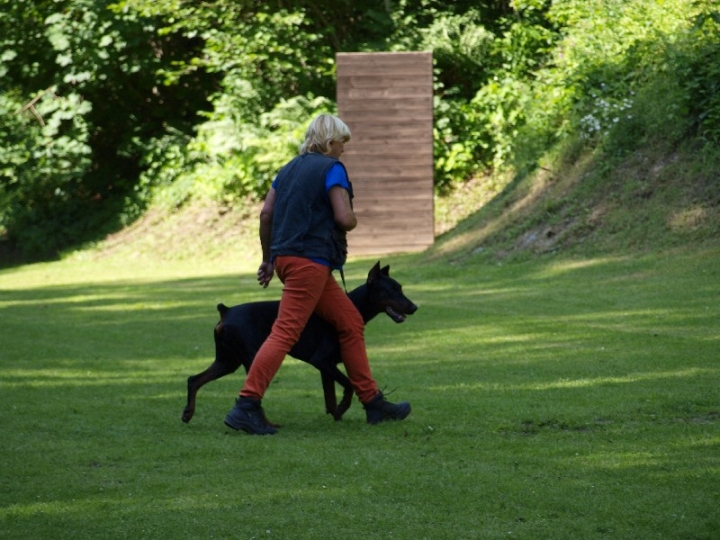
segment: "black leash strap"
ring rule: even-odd
[[[342,267],[339,270],[343,286],[344,289],[347,295],[347,289],[345,280],[344,271]]]

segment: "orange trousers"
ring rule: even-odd
[[[279,369],[286,355],[298,340],[311,315],[315,313],[334,326],[338,333],[341,349],[341,358],[352,385],[361,402],[365,404],[378,394],[378,387],[371,374],[364,339],[364,321],[352,302],[336,281],[330,268],[302,257],[280,256],[274,260],[276,273],[284,285],[280,302],[279,313],[270,334],[255,356],[240,396],[262,399],[273,378]]]

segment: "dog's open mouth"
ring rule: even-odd
[[[388,315],[394,322],[399,323],[400,323],[406,320],[406,316],[403,314],[396,311],[390,306],[386,306],[385,310]]]

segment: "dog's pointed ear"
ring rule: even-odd
[[[371,269],[368,275],[368,277],[367,282],[370,283],[379,278],[381,274],[380,264],[379,260]]]
[[[391,266],[387,265],[381,269],[381,273],[386,276],[389,276],[390,267]]]

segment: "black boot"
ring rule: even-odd
[[[249,397],[240,397],[237,401],[234,407],[225,417],[225,424],[230,427],[236,430],[243,430],[250,434],[259,434],[261,435],[277,433],[277,429],[269,425],[266,420],[260,401]]]
[[[407,417],[411,411],[411,405],[407,402],[402,402],[395,404],[388,402],[385,398],[381,391],[371,401],[363,405],[366,411],[367,423],[372,424],[376,424],[388,420],[401,420]]]

